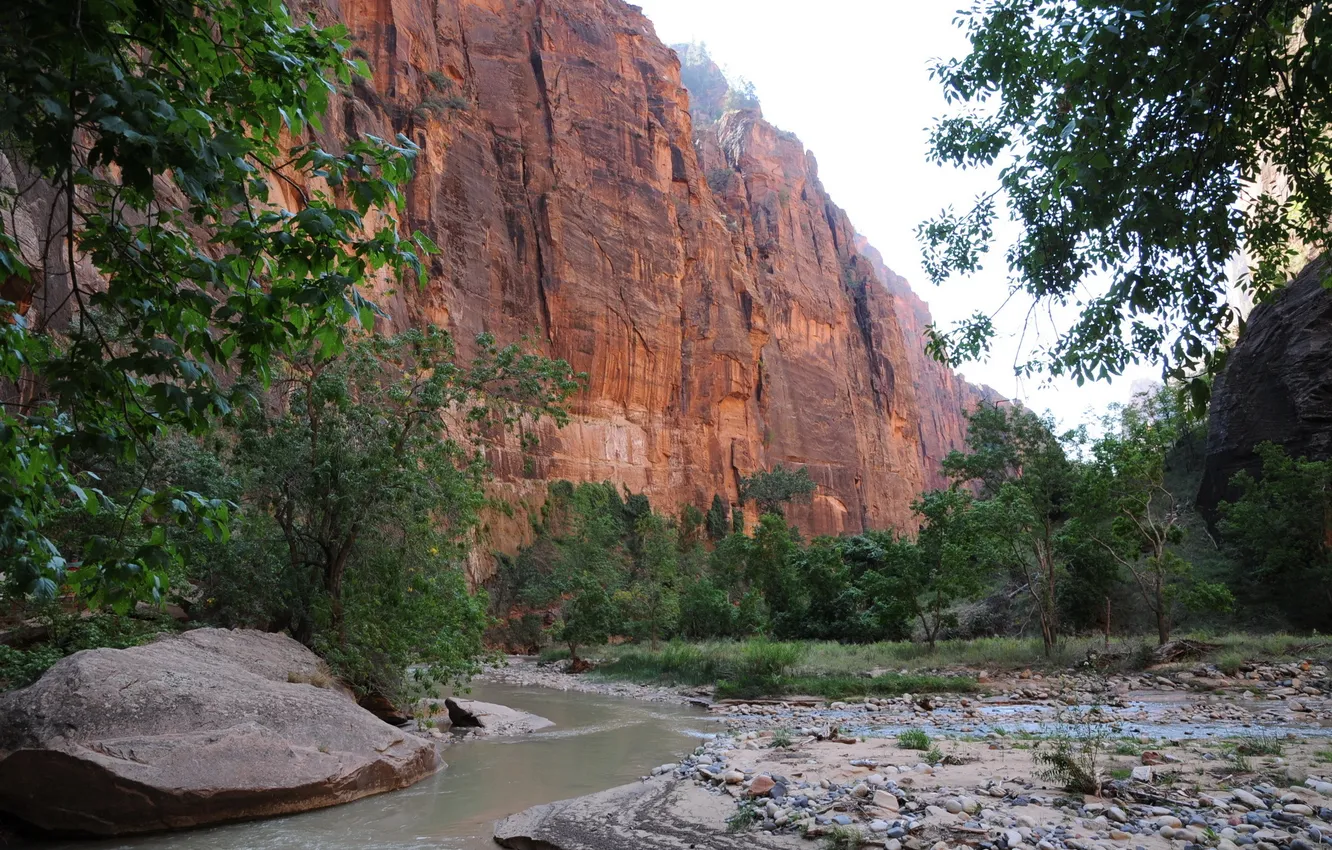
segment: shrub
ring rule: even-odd
[[[920,729],[910,729],[904,731],[898,735],[898,744],[901,748],[914,750],[925,751],[930,749],[932,741],[928,734]]]
[[[762,820],[762,816],[752,803],[742,803],[727,821],[727,833],[737,833],[745,831],[751,828]]]
[[[1284,748],[1279,738],[1270,734],[1260,733],[1253,735],[1247,735],[1239,739],[1236,745],[1236,753],[1247,756],[1279,756],[1283,754]]]
[[[1240,672],[1245,663],[1245,657],[1239,652],[1230,651],[1221,654],[1216,661],[1216,667],[1228,676],[1234,676]]]
[[[87,617],[71,616],[58,613],[50,617],[48,638],[22,649],[0,644],[0,691],[24,687],[36,681],[51,666],[62,658],[79,651],[104,647],[126,648],[147,643],[166,631],[174,630],[177,624],[168,619],[141,619],[108,614],[100,614]]]
[[[1063,725],[1059,733],[1050,740],[1048,748],[1037,750],[1033,756],[1042,777],[1063,787],[1070,792],[1086,794],[1099,794],[1104,776],[1103,762],[1110,743],[1110,718],[1097,706],[1084,711],[1070,713],[1061,718]]]
[[[859,828],[852,826],[837,826],[832,829],[825,838],[825,847],[829,850],[857,850],[864,841],[864,835]]]
[[[683,637],[695,639],[708,639],[730,636],[733,628],[733,608],[725,592],[706,579],[693,583],[680,600],[679,631]]]
[[[804,655],[804,649],[800,644],[771,642],[763,639],[747,641],[741,655],[740,675],[744,677],[761,678],[776,678],[786,674],[801,661]]]

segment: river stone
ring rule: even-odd
[[[686,850],[692,846],[714,850],[808,850],[808,843],[799,837],[755,830],[737,834],[727,832],[727,820],[736,812],[735,802],[728,796],[709,793],[704,787],[672,777],[663,776],[574,799],[538,806],[499,821],[494,828],[494,839],[500,846],[514,850],[625,850]]]
[[[249,630],[200,629],[130,649],[100,649],[78,652],[54,664],[33,686],[0,695],[0,810],[45,830],[69,834],[116,835],[181,828],[312,810],[404,787],[434,773],[441,765],[433,743],[385,724],[340,690],[307,683],[327,681],[314,654],[289,637]]]
[[[445,703],[449,718],[455,727],[472,728],[474,735],[502,736],[526,734],[555,725],[549,719],[506,706],[474,700],[449,698]],[[463,724],[456,722],[455,718],[466,719]]]
[[[748,794],[752,797],[758,797],[767,795],[777,784],[770,775],[760,774],[751,781],[748,788]]]
[[[1264,801],[1249,791],[1242,789],[1232,789],[1232,796],[1241,803],[1251,809],[1260,810],[1264,810],[1268,808]]]

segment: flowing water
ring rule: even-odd
[[[520,709],[554,720],[555,726],[526,736],[465,740],[442,750],[447,769],[405,790],[369,798],[346,805],[288,817],[133,839],[42,844],[40,850],[394,850],[447,848],[451,850],[494,849],[491,830],[493,821],[531,806],[600,791],[632,781],[696,746],[698,737],[715,733],[721,726],[698,709],[580,693],[486,684],[476,686],[468,697]]]

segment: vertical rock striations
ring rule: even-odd
[[[862,236],[856,241],[860,251],[869,261],[887,288],[897,300],[897,319],[909,344],[908,355],[918,403],[917,409],[920,427],[919,442],[928,488],[942,488],[949,484],[940,465],[949,452],[963,447],[966,435],[965,415],[982,402],[998,403],[1004,398],[989,386],[972,384],[925,352],[925,330],[933,321],[928,306],[911,288],[907,280],[886,267],[880,253]]]
[[[708,504],[716,492],[735,503],[739,478],[779,462],[805,466],[820,486],[812,504],[792,508],[792,519],[812,535],[912,525],[909,503],[922,488],[939,484],[938,459],[961,440],[963,411],[981,394],[923,356],[920,337],[925,305],[867,249],[818,181],[816,163],[797,139],[765,122],[756,109],[734,110],[723,79],[695,55],[689,70],[706,113],[695,132],[679,60],[637,8],[616,0],[323,0],[319,15],[345,22],[376,76],[337,99],[326,142],[354,133],[405,134],[423,149],[409,192],[406,227],[423,230],[440,246],[426,288],[380,293],[397,326],[434,321],[465,341],[486,330],[505,340],[524,336],[589,376],[568,428],[545,434],[535,458],[512,446],[494,446],[491,459],[509,493],[536,500],[548,479],[612,480],[646,493],[659,508]],[[528,524],[520,517],[491,532],[512,541]]]

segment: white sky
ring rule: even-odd
[[[915,226],[951,203],[964,210],[975,196],[993,188],[993,180],[984,173],[966,172],[927,163],[928,128],[947,111],[939,85],[928,76],[932,60],[963,55],[968,43],[953,23],[960,0],[691,0],[629,0],[645,10],[665,43],[701,41],[727,73],[753,81],[767,118],[781,128],[795,132],[818,159],[821,179],[834,201],[847,210],[855,227],[881,251],[888,266],[908,279],[929,305],[936,322],[945,328],[979,310],[990,312],[1001,304],[1008,290],[1002,249],[996,252],[981,275],[935,287],[921,269]],[[960,372],[1040,411],[1048,409],[1069,427],[1084,419],[1084,411],[1131,398],[1132,383],[1160,377],[1156,366],[1142,366],[1111,384],[1099,383],[1078,387],[1071,381],[1018,380],[1011,369],[1028,304],[1014,302],[995,320],[1000,336],[989,362],[964,364]]]

